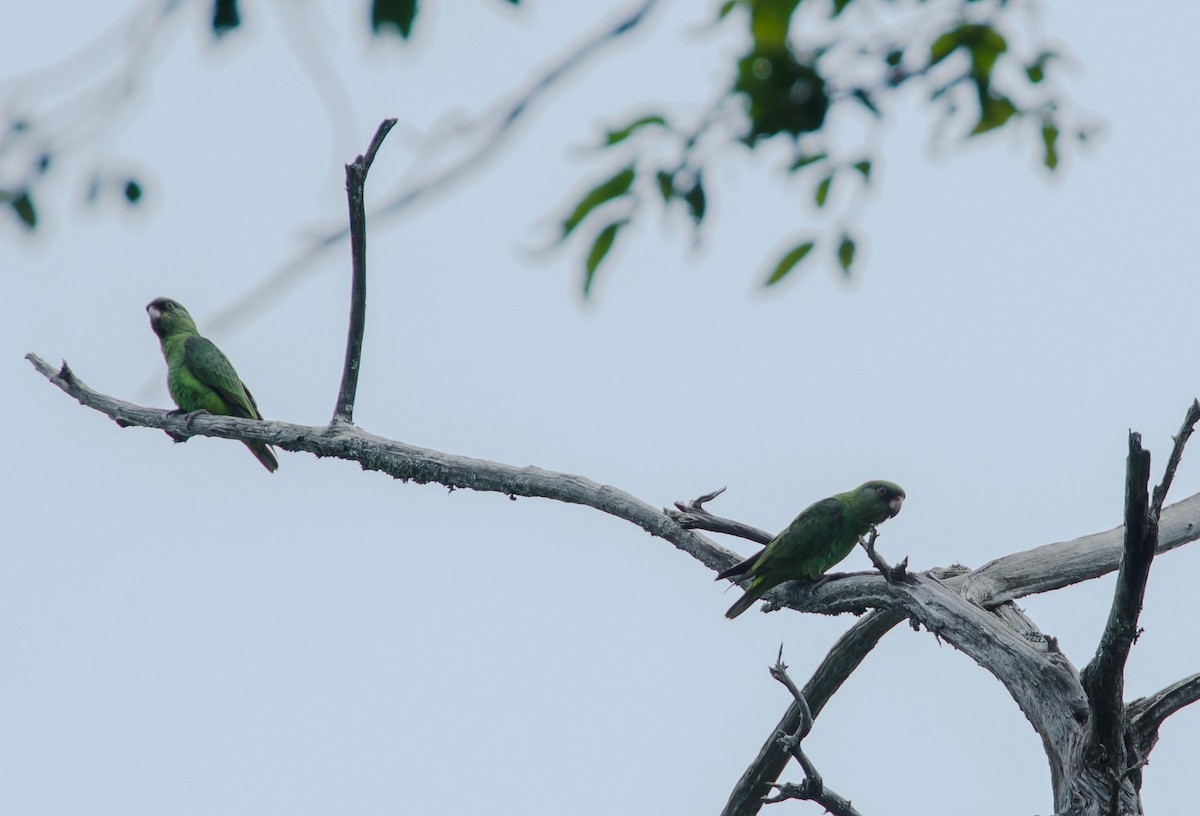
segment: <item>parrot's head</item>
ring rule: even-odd
[[[181,333],[197,333],[195,323],[185,308],[176,301],[168,298],[158,298],[147,305],[146,309],[149,316],[152,329],[158,337],[162,338]]]
[[[874,524],[895,516],[900,512],[903,502],[906,497],[905,491],[898,485],[892,482],[880,480],[868,482],[860,486],[856,492],[860,501],[869,509],[868,514]]]

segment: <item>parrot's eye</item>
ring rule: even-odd
[[[880,486],[876,488],[877,494],[882,497],[886,497],[888,492],[886,487]]]
[[[169,301],[163,304],[163,309],[166,311],[172,310],[174,307],[174,303]]]

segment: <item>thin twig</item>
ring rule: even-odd
[[[633,30],[645,20],[660,0],[645,0],[610,26],[584,40],[533,81],[516,98],[501,104],[481,119],[495,123],[478,141],[473,149],[457,162],[440,171],[410,183],[371,210],[372,219],[393,218],[420,200],[445,190],[458,181],[471,177],[486,160],[498,154],[498,149],[511,133],[518,121],[555,87],[605,46]],[[340,226],[320,233],[256,286],[206,321],[209,331],[218,333],[260,310],[262,303],[277,297],[302,279],[301,273],[312,271],[311,264],[325,251],[338,244],[348,236],[348,228]]]
[[[822,777],[802,750],[802,741],[811,731],[813,718],[806,698],[787,673],[787,667],[782,660],[782,644],[776,662],[769,670],[772,677],[788,689],[800,711],[800,722],[792,735],[785,731],[777,732],[776,741],[795,758],[804,771],[805,779],[801,784],[788,783],[781,785],[772,782],[768,785],[779,790],[779,795],[762,797],[762,803],[772,803],[792,798],[814,801],[836,816],[858,816],[858,812],[851,806],[850,802],[825,786]]]
[[[686,529],[698,529],[731,535],[753,541],[760,544],[765,544],[773,538],[771,534],[758,528],[730,519],[714,515],[702,505],[711,501],[726,490],[722,487],[689,501],[675,501],[675,509],[664,508],[663,512]]]
[[[332,422],[352,423],[365,325],[366,291],[366,219],[364,199],[366,177],[377,152],[388,133],[397,122],[397,118],[387,118],[380,124],[366,153],[345,166],[352,256],[352,273],[351,306],[347,344],[342,380]]]
[[[908,558],[906,557],[894,567],[888,564],[876,551],[875,544],[879,534],[876,527],[872,526],[869,534],[865,540],[860,538],[859,544],[863,546],[872,563],[889,583],[901,580],[907,572]]]
[[[1161,482],[1154,489],[1149,514],[1151,519],[1157,522],[1161,515],[1163,504],[1171,485],[1182,456],[1184,448],[1196,425],[1200,420],[1200,400],[1194,400],[1187,412],[1183,423],[1178,433],[1174,438],[1174,444]]]
[[[831,648],[802,691],[810,719],[814,719],[885,634],[905,618],[903,614],[890,610],[874,610],[856,622]],[[764,743],[758,755],[743,774],[732,791],[721,816],[749,816],[759,812],[770,789],[787,765],[790,754],[779,744],[778,733],[794,733],[803,722],[805,713],[798,701],[793,703]]]

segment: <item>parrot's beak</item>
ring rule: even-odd
[[[900,511],[905,497],[901,495],[897,495],[888,502],[889,517],[895,517]]]
[[[146,306],[146,310],[150,316],[151,320],[157,320],[162,314],[161,310],[152,303]]]

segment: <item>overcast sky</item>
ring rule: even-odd
[[[158,431],[120,428],[39,378],[22,355],[68,360],[85,383],[117,397],[168,407],[164,364],[143,307],[156,296],[176,297],[205,326],[345,212],[341,165],[363,149],[383,116],[400,118],[369,179],[371,201],[403,185],[422,134],[478,114],[625,5],[479,1],[423,6],[414,43],[371,41],[364,4],[310,3],[307,30],[279,3],[245,3],[245,27],[214,44],[204,28],[204,2],[174,19],[148,52],[153,71],[120,122],[66,162],[35,237],[0,222],[0,375],[8,402],[0,582],[0,811],[17,814],[715,813],[789,701],[767,672],[779,647],[801,683],[853,619],[750,612],[730,622],[722,614],[737,595],[673,546],[590,509],[396,482],[343,462],[284,452],[272,477],[238,444],[200,437],[178,446]],[[884,556],[920,568],[967,564],[1120,524],[1127,430],[1142,431],[1158,476],[1186,407],[1200,389],[1195,333],[1197,220],[1193,49],[1200,11],[1188,4],[1096,4],[1047,3],[1039,25],[1074,56],[1066,89],[1105,131],[1048,179],[1028,131],[932,150],[928,115],[916,93],[891,108],[870,195],[844,218],[864,237],[856,279],[848,283],[823,259],[770,293],[760,288],[768,259],[816,223],[805,188],[780,184],[770,158],[730,154],[710,181],[711,217],[695,250],[683,218],[650,218],[624,236],[588,303],[579,296],[580,247],[542,254],[556,214],[604,168],[587,149],[600,129],[660,103],[698,113],[741,44],[731,31],[702,32],[709,4],[672,3],[532,111],[506,149],[462,185],[370,231],[370,296],[356,422],[371,433],[453,453],[582,474],[661,506],[727,485],[712,511],[776,531],[810,502],[875,477],[900,482],[909,499],[879,539]],[[1050,814],[1052,790],[1040,740],[998,682],[952,648],[904,626],[889,634],[821,715],[806,747],[827,783],[867,815],[948,813],[966,800],[977,814]],[[349,249],[339,245],[300,284],[241,323],[206,333],[226,351],[270,418],[315,425],[329,421],[340,373],[348,305]],[[1156,561],[1125,690],[1133,699],[1200,669],[1193,605],[1200,549],[1190,546]],[[6,99],[13,78],[74,53],[117,19],[112,3],[14,5],[0,57]],[[1192,806],[1200,712],[1188,709],[1168,721],[1144,778],[1147,812],[1182,813]],[[1093,653],[1113,587],[1109,578],[1023,603],[1080,668]],[[98,160],[144,178],[144,206],[84,208],[80,181]],[[1200,491],[1200,449],[1180,468],[1173,499]],[[314,82],[309,74],[314,41],[344,88]],[[787,803],[777,812],[820,813],[815,804]]]

